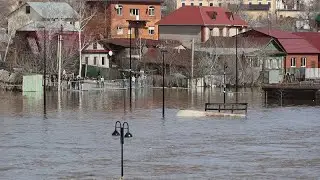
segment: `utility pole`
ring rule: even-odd
[[[195,50],[194,43],[194,37],[192,40],[192,45],[191,49],[192,47],[191,61],[191,87],[193,87],[193,83],[194,73],[194,48]]]
[[[63,26],[61,25],[60,33],[58,37],[58,48],[59,52],[58,61],[58,91],[60,94],[61,88],[61,68],[62,58],[61,60],[62,56],[62,38]]]
[[[237,38],[238,34],[238,29],[236,26],[236,103],[238,103],[238,48],[237,50],[238,44],[238,36]]]
[[[224,91],[223,89],[224,97],[224,105],[226,102],[226,63],[224,63]]]
[[[81,28],[81,23],[78,31],[78,36],[79,50],[79,77],[81,77],[82,73],[82,51],[81,53],[82,49],[82,45],[81,34],[82,29]]]
[[[130,30],[130,45],[129,52],[130,50],[129,54],[130,54],[129,56],[130,60],[129,64],[130,68],[129,79],[130,83],[129,81],[130,86],[129,88],[130,104],[130,111],[132,111],[132,49],[131,51],[132,47],[132,29],[131,25],[129,25],[130,27],[129,26]]]
[[[43,36],[44,40],[42,41],[44,41],[43,50],[43,57],[44,55],[43,60],[44,58],[43,63],[44,68],[43,71],[43,96],[44,110],[44,114],[46,114],[46,30],[44,26],[43,31]]]

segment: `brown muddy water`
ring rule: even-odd
[[[262,94],[259,90],[243,89],[240,98],[241,102],[249,102],[248,117],[243,119],[217,118],[179,118],[175,116],[179,109],[204,109],[204,103],[209,100],[208,93],[212,102],[222,102],[223,98],[220,89],[215,89],[210,93],[200,90],[166,90],[166,118],[162,119],[161,115],[162,99],[162,91],[158,89],[144,89],[133,92],[132,113],[129,109],[128,92],[121,90],[112,90],[88,92],[63,92],[60,97],[55,93],[48,93],[46,115],[43,114],[43,100],[41,94],[33,93],[20,93],[0,92],[0,179],[9,180],[80,179],[119,179],[120,173],[120,146],[119,139],[110,136],[114,129],[114,124],[117,120],[128,121],[133,138],[125,140],[124,149],[124,171],[125,179],[151,179],[176,180],[199,179],[320,179],[320,112],[319,107],[307,106],[294,106],[284,107],[274,106],[264,107]],[[231,102],[236,98],[229,95],[226,101]]]

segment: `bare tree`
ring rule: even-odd
[[[306,23],[305,24],[309,26],[311,31],[316,31],[315,21],[316,17],[316,16],[320,14],[320,1],[318,0],[310,0],[306,2],[305,2],[303,6],[304,7],[303,11],[298,18],[302,21]]]
[[[97,9],[95,8],[91,9],[87,7],[86,1],[80,0],[66,0],[75,10],[79,15],[79,20],[78,18],[79,23],[76,25],[78,30],[78,41],[79,49],[78,47],[79,57],[79,68],[78,72],[79,76],[81,76],[82,64],[82,59],[81,61],[82,53],[82,52],[87,45],[94,40],[92,36],[87,34],[88,33],[81,33],[87,30],[86,29],[86,28],[91,19],[95,17],[97,13]]]
[[[163,16],[165,16],[169,14],[175,10],[176,10],[177,3],[176,0],[164,0],[164,6],[165,8],[163,12],[162,13]]]

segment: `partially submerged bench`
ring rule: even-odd
[[[248,103],[205,103],[205,111],[212,110],[220,112],[223,111],[231,111],[231,113],[234,113],[234,111],[245,111],[245,114],[247,114],[247,111]]]

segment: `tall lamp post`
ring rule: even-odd
[[[223,89],[224,97],[224,105],[226,102],[226,71],[227,65],[225,61],[224,66],[224,91]]]
[[[129,138],[133,137],[131,133],[129,131],[129,124],[127,122],[123,122],[123,123],[122,125],[120,121],[117,121],[115,124],[115,129],[113,133],[112,132],[112,136],[120,136],[121,152],[121,179],[123,179],[123,150],[124,138]],[[124,135],[124,129],[128,130],[127,131]],[[119,128],[120,132],[119,134],[118,130]]]
[[[136,29],[135,30],[135,37],[136,39],[139,35],[137,29],[146,27],[147,20],[139,20],[139,16],[136,16],[136,20],[127,20],[128,24],[129,22],[130,39],[130,46],[129,44],[130,51],[129,49],[130,56],[129,54],[130,62],[130,74],[129,72],[130,78],[129,77],[130,83],[130,88],[129,86],[130,94],[130,111],[132,111],[132,28]]]
[[[162,116],[164,119],[165,115],[165,93],[164,89],[165,79],[164,73],[165,75],[165,63],[164,61],[165,57],[165,53],[168,51],[164,49],[161,49],[162,57],[162,77],[163,83],[162,81],[163,85],[162,89],[163,97]]]
[[[130,38],[129,42],[130,40],[129,44],[130,42],[129,49],[130,49],[129,56],[130,61],[129,66],[130,66],[129,69],[130,70],[129,75],[130,76],[129,79],[130,82],[128,83],[130,84],[129,91],[130,95],[129,93],[130,99],[130,112],[132,109],[132,27],[130,23],[129,27],[130,31]]]
[[[236,56],[236,103],[238,103],[238,29],[236,26],[236,34],[235,38],[236,44],[236,50],[235,54],[236,52],[235,58]]]
[[[46,70],[46,31],[45,26],[43,26],[39,27],[43,29],[43,102],[44,110],[44,114],[46,114],[46,73],[47,75]]]

